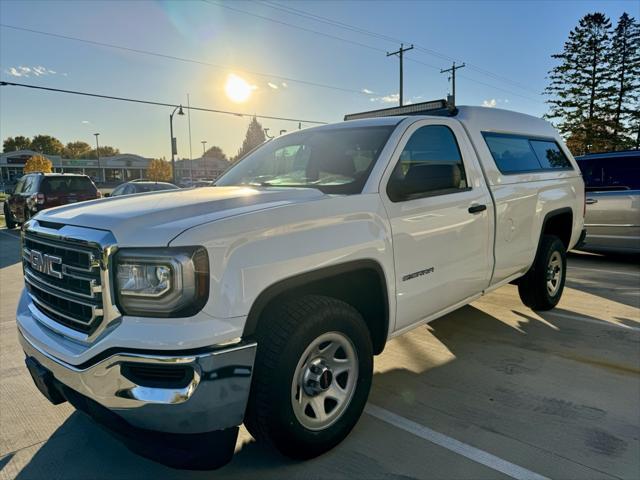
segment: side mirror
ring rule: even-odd
[[[411,166],[403,179],[392,180],[389,185],[388,193],[392,200],[396,201],[407,200],[414,196],[426,193],[456,188],[460,187],[461,175],[460,169],[457,165],[451,164],[418,164]]]

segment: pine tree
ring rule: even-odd
[[[611,54],[609,58],[610,70],[613,76],[613,82],[615,94],[613,98],[613,137],[615,150],[627,148],[635,144],[637,149],[640,131],[640,26],[636,20],[625,12],[619,19],[613,35]]]
[[[241,147],[236,156],[234,162],[240,159],[256,147],[264,142],[266,138],[262,125],[258,122],[256,117],[253,117],[248,127],[246,135]]]
[[[550,83],[544,92],[551,97],[547,102],[551,107],[546,117],[557,122],[558,129],[567,139],[567,143],[576,155],[592,151],[606,150],[611,142],[611,127],[610,112],[611,98],[613,94],[607,62],[611,47],[611,22],[604,14],[595,12],[584,16],[570,33],[562,53],[551,55],[561,62],[549,72]]]

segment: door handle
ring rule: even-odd
[[[587,198],[585,201],[586,204],[589,205],[598,203],[598,200],[594,198]]]
[[[473,205],[468,208],[468,212],[472,214],[480,213],[481,212],[486,210],[487,208],[487,206],[483,204],[479,204],[481,205]]]

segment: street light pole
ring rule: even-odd
[[[173,183],[176,183],[175,158],[175,154],[177,153],[177,149],[176,140],[173,134],[173,126],[172,122],[173,120],[173,116],[178,110],[178,115],[184,115],[183,108],[182,110],[182,105],[178,105],[180,106],[176,106],[170,115],[170,126],[171,148],[171,157],[172,175]]]
[[[208,141],[205,140],[201,141],[201,142],[203,146],[203,159],[205,155],[205,146],[207,142]]]
[[[100,134],[101,133],[94,133],[94,135],[96,139],[96,152],[98,168],[98,180],[104,182],[104,180],[100,163],[99,147],[99,143],[98,138]]]

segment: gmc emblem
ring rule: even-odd
[[[56,264],[61,265],[62,261],[61,257],[45,254],[35,250],[31,250],[29,258],[31,267],[35,271],[49,275],[59,279],[64,278],[61,271],[54,270],[53,265]]]

